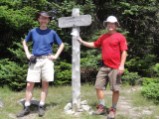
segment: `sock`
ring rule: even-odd
[[[112,104],[112,108],[116,109],[116,105],[118,104]]]
[[[28,101],[25,102],[25,107],[30,106],[30,102]]]
[[[41,101],[40,100],[39,106],[44,106],[45,104],[45,102]]]
[[[105,100],[104,99],[100,99],[99,102],[99,104],[103,105],[104,107],[105,105]]]

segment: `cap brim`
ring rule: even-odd
[[[40,15],[39,13],[39,16],[48,17],[46,18],[51,18],[51,16],[41,13]]]
[[[116,23],[118,27],[120,26],[119,22],[110,22],[104,21],[103,24],[104,27],[106,27],[106,24],[109,23]]]
[[[48,18],[51,20],[52,20],[52,17],[45,13],[38,13],[37,15],[37,19],[41,16]]]

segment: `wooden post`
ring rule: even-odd
[[[79,37],[80,28],[78,27],[74,27],[72,30],[72,42],[73,46],[72,47],[72,103],[73,107],[72,107],[75,112],[79,111],[77,110],[80,109],[80,102],[81,98],[80,94],[81,95],[80,91],[81,85],[80,70],[80,43],[79,43],[77,38]],[[72,10],[72,16],[75,17],[79,16],[80,14],[79,15],[79,10],[80,9],[76,8]]]
[[[75,112],[79,111],[80,107],[81,95],[80,91],[81,87],[81,83],[80,70],[80,42],[79,44],[78,39],[80,32],[80,26],[87,26],[91,24],[92,20],[90,15],[80,15],[80,11],[79,8],[74,8],[72,11],[72,15],[71,17],[67,17],[59,18],[59,27],[62,28],[68,28],[72,27],[72,33],[71,31],[72,39],[72,108]]]

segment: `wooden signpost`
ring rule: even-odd
[[[91,24],[92,20],[90,15],[80,15],[80,10],[78,8],[74,8],[72,11],[72,16],[70,17],[65,17],[59,18],[58,22],[58,26],[61,28],[72,28],[72,33],[71,31],[72,39],[72,107],[73,111],[77,112],[80,108],[80,103],[81,99],[80,94],[81,96],[80,90],[81,86],[80,69],[80,43],[78,42],[78,38],[80,35],[80,27],[83,26],[89,26]]]

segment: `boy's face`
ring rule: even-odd
[[[116,31],[117,27],[116,23],[109,23],[108,21],[106,28],[109,29],[107,30],[111,32],[112,31]]]
[[[47,26],[50,21],[49,17],[39,16],[38,20],[40,24],[40,26]]]

